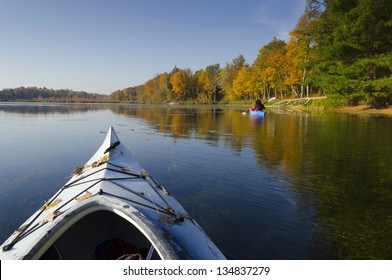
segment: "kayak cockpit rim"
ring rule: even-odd
[[[111,213],[115,215],[130,224],[144,236],[154,248],[161,259],[178,259],[177,254],[172,250],[170,245],[159,230],[142,214],[131,206],[123,207],[112,205],[112,201],[100,201],[93,199],[93,200],[83,204],[65,215],[64,217],[56,219],[52,227],[47,232],[23,258],[24,259],[41,259],[45,252],[61,238],[65,237],[68,230],[75,226],[83,219],[88,219],[91,215],[95,214],[99,215],[104,212]],[[76,250],[83,249],[81,248],[73,248]]]

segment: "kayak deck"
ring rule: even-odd
[[[128,151],[120,142],[113,128],[111,127],[102,145],[90,160],[83,166],[76,169],[72,178],[47,202],[18,229],[10,237],[2,246],[0,258],[11,259],[95,259],[124,257],[150,259],[224,259],[223,255],[196,222],[162,185],[157,182],[134,160]],[[119,252],[114,253],[112,247],[117,248]]]

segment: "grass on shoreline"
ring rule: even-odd
[[[331,111],[361,114],[363,113],[368,114],[379,114],[392,116],[392,106],[387,106],[380,108],[376,108],[366,104],[350,105],[349,100],[338,98],[329,98],[311,97],[313,98],[291,99],[277,99],[271,102],[264,100],[263,101],[267,109],[278,110],[315,111]],[[254,100],[231,101],[223,100],[219,102],[212,102],[208,103],[195,100],[186,100],[177,102],[151,103],[146,103],[153,105],[184,106],[197,106],[199,105],[214,106],[249,108],[253,105]],[[138,104],[134,102],[121,102],[110,100],[99,100],[96,102],[93,100],[78,100],[78,102],[74,101],[62,102],[56,101],[55,103],[82,104],[88,103],[91,104]],[[44,102],[36,100],[19,100],[10,102],[24,102],[53,103],[52,101],[45,100]]]

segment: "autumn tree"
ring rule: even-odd
[[[187,68],[187,69],[176,71],[170,78],[170,82],[172,86],[173,92],[180,98],[192,98],[196,97],[195,84],[195,83],[191,69]]]
[[[271,42],[263,47],[259,52],[258,56],[253,64],[256,69],[255,71],[260,75],[260,79],[263,86],[263,92],[265,98],[270,98],[271,94],[271,89],[275,90],[275,95],[277,91],[281,92],[282,97],[287,88],[284,82],[288,75],[287,70],[287,61],[286,52],[287,54],[286,42],[273,37],[273,39]]]
[[[306,89],[306,96],[309,97],[309,81],[308,77],[312,68],[311,65],[315,58],[315,52],[314,47],[315,43],[314,26],[314,22],[318,15],[315,11],[307,9],[303,15],[301,16],[295,29],[290,32],[290,39],[287,45],[286,62],[287,60],[286,69],[287,75],[285,79],[285,84],[294,87],[299,86],[300,97],[303,98]]]
[[[135,90],[136,94],[136,100],[138,103],[142,103],[146,102],[145,87],[144,85],[139,85],[132,88]]]
[[[238,73],[243,66],[245,66],[245,58],[241,55],[237,56],[239,57],[233,59],[231,63],[226,63],[226,65],[220,72],[220,82],[222,89],[223,92],[229,100],[231,99],[235,99],[234,96],[235,94],[233,88],[233,83]]]
[[[185,84],[186,84],[184,75],[182,71],[176,71],[170,78],[170,82],[172,86],[173,90],[174,93],[178,96],[185,93]]]
[[[162,99],[166,99],[168,100],[172,99],[172,86],[170,82],[170,75],[166,72],[165,72],[158,75],[158,85],[159,91],[161,95]]]
[[[244,99],[245,97],[249,97],[249,90],[250,74],[248,70],[248,66],[244,65],[238,72],[233,82],[233,93],[230,97],[231,99],[236,100]]]
[[[261,76],[257,68],[252,65],[253,66],[251,66],[247,68],[248,76],[247,89],[249,94],[249,98],[255,99],[257,98],[261,98],[263,91],[263,82],[261,78]]]
[[[154,94],[158,89],[158,87],[157,83],[155,79],[150,79],[150,80],[146,82],[144,86],[145,90],[146,99],[147,101],[151,101]]]
[[[218,82],[219,70],[220,72],[219,64],[215,64],[213,65],[207,66],[205,70],[201,69],[195,72],[194,76],[195,88],[197,94],[197,98],[201,101],[205,102],[209,102],[216,101],[217,95],[219,91],[219,86]]]
[[[255,69],[254,72],[259,81],[261,81],[260,88],[262,94],[265,99],[267,94],[269,97],[269,91],[271,79],[271,76],[267,71],[268,68],[267,59],[269,52],[268,48],[265,45],[264,47],[260,49],[257,57],[255,61],[253,62],[252,67]]]
[[[217,96],[220,92],[219,81],[220,65],[218,64],[214,64],[206,67],[205,71],[207,76],[208,80],[205,85],[205,90],[208,96],[209,100],[211,100],[215,102],[217,101]]]
[[[209,83],[209,79],[207,73],[202,69],[195,72],[196,88],[197,96],[199,100],[204,102],[208,101],[207,88]]]

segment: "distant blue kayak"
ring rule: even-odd
[[[251,116],[260,117],[264,117],[265,113],[264,111],[256,110],[254,111],[250,110],[249,112]]]

